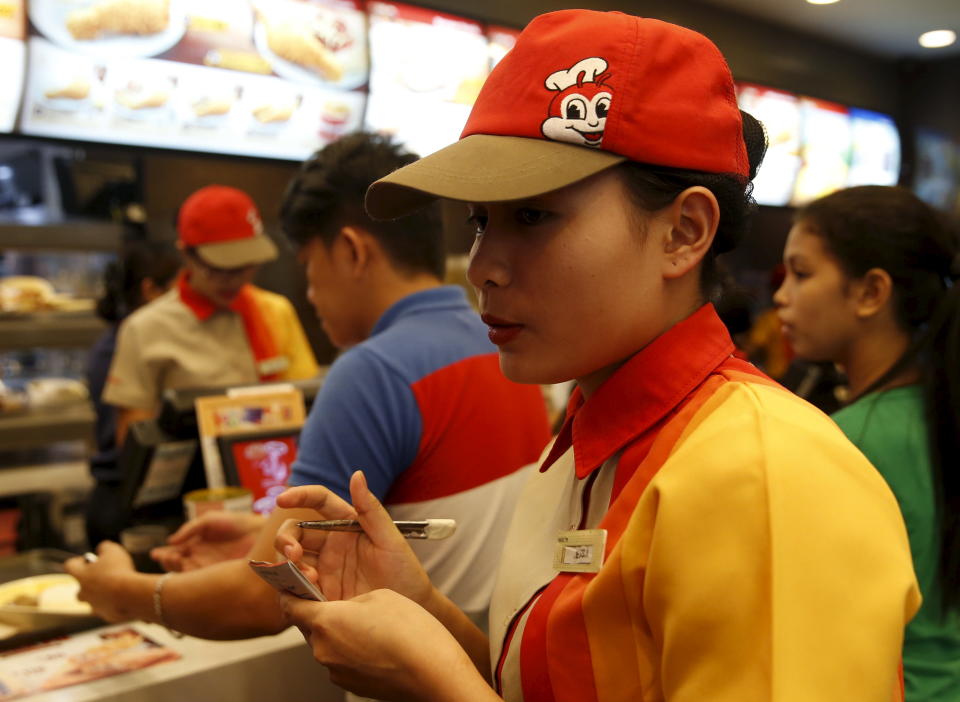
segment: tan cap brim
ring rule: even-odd
[[[227,242],[203,245],[196,247],[196,252],[204,262],[219,268],[237,268],[265,263],[277,259],[278,251],[276,244],[267,236],[262,234],[257,236]]]
[[[365,207],[372,218],[385,220],[397,218],[422,207],[434,199],[441,198],[471,202],[497,202],[527,198],[553,191],[584,179],[627,160],[621,156],[589,147],[533,138],[474,134],[398,170],[372,184],[366,193]]]

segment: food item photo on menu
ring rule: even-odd
[[[295,104],[290,104],[274,105],[270,104],[257,107],[252,112],[255,119],[262,124],[279,123],[288,121],[291,117],[296,108]]]
[[[220,97],[222,98],[202,98],[194,102],[191,106],[195,116],[199,118],[204,117],[220,116],[229,113],[233,105],[233,101],[229,99]]]
[[[115,96],[116,102],[130,110],[140,110],[163,107],[167,102],[170,96],[170,89],[168,85],[158,84],[150,85],[139,83],[131,80],[127,85],[117,91]]]
[[[83,78],[76,78],[71,82],[60,87],[48,89],[44,92],[44,96],[49,99],[57,99],[84,100],[89,96],[91,88],[90,82]]]
[[[170,19],[169,0],[101,0],[87,8],[74,10],[68,14],[66,21],[67,28],[75,40],[94,40],[110,34],[131,35],[148,35],[160,33],[168,27]]]
[[[345,67],[336,53],[351,46],[353,41],[346,23],[335,13],[315,6],[298,3],[272,3],[262,3],[256,7],[257,18],[265,33],[267,46],[277,57],[314,72],[320,78],[329,82],[337,82],[344,78]]]

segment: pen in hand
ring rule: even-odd
[[[453,534],[456,528],[456,521],[452,519],[428,519],[419,521],[394,521],[393,523],[406,539],[426,539],[433,540],[444,539]],[[328,520],[326,521],[302,521],[297,524],[303,529],[316,530],[355,532],[364,531],[357,520]]]

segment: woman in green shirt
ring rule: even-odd
[[[906,632],[903,657],[907,702],[960,700],[960,429],[960,285],[953,283],[960,275],[958,245],[937,213],[904,188],[865,186],[839,191],[818,200],[797,212],[784,252],[787,276],[774,298],[785,333],[799,357],[817,361],[832,361],[843,367],[848,377],[851,402],[833,416],[843,430],[881,472],[896,495],[908,529],[915,570],[925,600]]]

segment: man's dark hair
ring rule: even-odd
[[[367,133],[356,133],[344,137],[318,151],[305,162],[286,189],[280,211],[281,224],[285,234],[295,247],[301,248],[314,239],[319,239],[328,247],[343,226],[355,226],[363,229],[375,237],[396,267],[410,273],[426,272],[443,280],[445,265],[445,252],[437,206],[432,205],[398,220],[379,221],[370,218],[364,208],[365,193],[371,183],[395,170],[416,161],[418,157],[404,150],[387,136]]]

